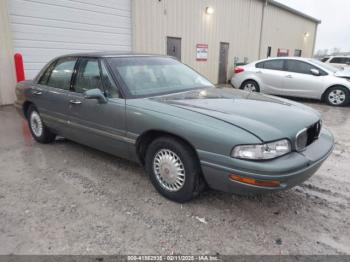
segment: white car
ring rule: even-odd
[[[314,59],[294,57],[285,57],[281,58],[271,58],[251,63],[243,66],[239,66],[234,69],[235,73],[231,80],[231,84],[235,87],[249,91],[261,92],[269,94],[285,96],[299,97],[316,99],[327,102],[328,104],[336,106],[344,106],[350,103],[350,71],[340,70],[324,63]]]
[[[350,56],[327,56],[323,58],[322,57],[321,61],[328,64],[332,64],[331,65],[340,69],[346,68],[350,66]]]

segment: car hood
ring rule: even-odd
[[[288,138],[292,140],[299,131],[310,126],[320,120],[320,114],[309,107],[288,100],[256,93],[247,92],[230,88],[209,88],[205,89],[156,97],[151,99],[162,103],[192,111],[217,119],[221,120],[243,129],[255,135],[261,140],[265,142],[283,138]]]
[[[350,70],[349,68],[345,68],[345,69],[340,70],[334,73],[335,76],[340,77],[346,77],[350,78]]]

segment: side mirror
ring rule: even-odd
[[[310,69],[311,73],[315,76],[319,76],[320,75],[320,71],[316,69]]]
[[[91,89],[84,92],[84,98],[87,99],[96,99],[100,102],[98,103],[107,103],[107,99],[104,95],[101,90],[96,88],[97,89]]]

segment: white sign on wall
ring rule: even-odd
[[[196,60],[199,61],[207,61],[208,59],[208,44],[197,44],[196,47]]]

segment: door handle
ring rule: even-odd
[[[42,91],[36,90],[35,90],[31,93],[34,95],[42,95]]]
[[[78,100],[70,100],[69,102],[72,104],[77,105],[82,104],[82,102]]]
[[[256,71],[256,73],[260,74],[264,73],[261,71]]]
[[[286,78],[293,78],[293,76],[291,75],[287,75]]]

